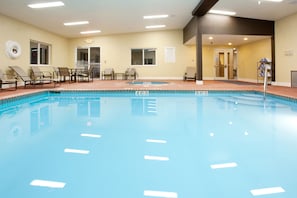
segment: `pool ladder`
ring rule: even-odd
[[[264,77],[263,89],[264,95],[264,99],[266,99],[266,95],[267,85],[268,69],[266,64],[265,66]]]

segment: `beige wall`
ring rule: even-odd
[[[63,37],[21,22],[2,15],[0,15],[0,29],[1,33],[0,40],[0,51],[0,69],[7,70],[9,65],[18,65],[27,70],[30,65],[29,48],[30,40],[34,40],[46,43],[51,44],[52,48],[51,65],[56,66],[62,66],[75,67],[75,48],[80,47],[100,46],[101,50],[101,63],[102,69],[110,67],[114,68],[116,72],[124,72],[126,68],[131,66],[130,53],[131,48],[157,48],[157,66],[136,66],[140,78],[163,79],[181,79],[187,66],[196,66],[195,46],[184,46],[182,40],[182,30],[163,31],[126,34],[74,39],[67,39]],[[295,14],[280,20],[276,21],[275,30],[276,58],[276,80],[275,84],[289,86],[291,81],[290,74],[291,70],[297,70],[297,36],[296,38],[297,26],[294,24],[297,19],[297,14]],[[263,57],[271,58],[270,39],[260,41],[238,47],[238,63],[239,67],[238,74],[240,80],[256,81],[256,65],[258,60]],[[216,46],[203,46],[203,79],[214,78],[213,64],[214,65],[213,51]],[[22,49],[22,55],[16,59],[12,59],[7,56],[5,52],[6,47],[5,43],[9,40],[15,41],[19,43]],[[164,60],[164,51],[165,47],[176,47],[176,63],[166,63]]]
[[[75,39],[71,40],[70,45],[71,53],[70,57],[72,65],[75,66],[75,49],[82,47],[92,47],[99,46],[101,50],[101,72],[106,68],[114,68],[115,72],[124,72],[126,68],[131,67],[131,48],[157,48],[157,66],[134,66],[139,74],[139,78],[146,79],[182,79],[186,66],[195,66],[196,63],[195,58],[195,46],[187,46],[183,45],[183,34],[182,30],[173,30],[171,31],[162,31],[126,34],[94,37]],[[174,47],[176,51],[176,63],[165,63],[165,47]]]
[[[291,78],[290,74],[291,70],[297,70],[297,37],[296,35],[297,31],[297,27],[296,23],[297,19],[297,14],[294,14],[294,15],[287,17],[276,22],[275,34],[276,52],[276,80],[279,85],[281,85],[290,86]]]
[[[241,80],[249,81],[253,82],[257,82],[257,64],[260,59],[265,57],[271,59],[271,39],[264,39],[259,41],[250,43],[245,45],[238,46],[238,78]]]
[[[218,49],[223,49],[230,50],[234,49],[229,47],[230,46],[212,45],[204,45],[202,49],[203,51],[202,55],[203,63],[203,79],[206,80],[213,80],[215,77],[215,64],[216,66],[215,59],[215,50]]]
[[[20,66],[26,70],[28,70],[30,65],[30,40],[33,40],[49,44],[52,46],[51,65],[56,66],[65,66],[69,65],[69,40],[62,37],[43,30],[37,28],[33,26],[23,23],[2,15],[0,15],[0,30],[1,34],[0,39],[0,68],[4,71],[8,70],[8,65],[16,65]],[[20,44],[21,50],[21,56],[16,59],[12,59],[6,55],[6,42],[9,40],[15,41]]]
[[[214,59],[216,49],[222,49],[231,50],[235,47],[238,52],[237,57],[238,79],[247,81],[256,82],[257,80],[257,63],[261,58],[265,57],[271,59],[271,39],[264,39],[259,41],[239,46],[233,46],[231,49],[229,46],[225,46],[207,45],[203,46],[203,79],[207,80],[208,79],[215,79],[215,67],[214,69],[215,61],[215,57]]]

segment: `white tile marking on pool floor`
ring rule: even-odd
[[[166,140],[152,139],[146,139],[146,142],[151,143],[157,143],[161,144],[165,144],[168,142]]]
[[[229,168],[233,168],[238,166],[237,163],[233,162],[229,163],[217,164],[215,164],[209,166],[213,169],[218,169]]]
[[[253,196],[258,196],[272,194],[280,193],[284,193],[286,191],[281,187],[273,187],[269,188],[255,189],[254,189],[250,191]]]
[[[169,161],[169,157],[155,156],[145,155],[144,158],[145,160],[149,160],[162,161]]]
[[[101,138],[101,135],[95,134],[81,133],[83,134],[79,134],[83,137],[87,137],[94,138]]]
[[[89,154],[90,151],[88,150],[86,150],[72,149],[67,148],[63,150],[65,151],[63,152],[68,153],[83,154]]]
[[[144,192],[144,196],[151,197],[156,197],[171,198],[178,198],[178,194],[175,192],[171,192],[159,191],[145,190]]]
[[[66,184],[67,183],[54,181],[40,180],[34,180],[32,181],[31,181],[30,185],[33,186],[43,187],[54,188],[64,188]]]

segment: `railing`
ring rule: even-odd
[[[267,78],[268,74],[267,65],[265,65],[264,78],[263,90],[264,94],[264,100],[266,97],[267,83]]]

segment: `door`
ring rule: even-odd
[[[229,71],[233,70],[232,64],[233,56],[233,50],[231,49],[216,49],[215,52],[215,69],[214,67],[215,73],[215,79],[218,80],[226,80],[233,77],[231,76],[233,76]]]
[[[88,69],[89,69],[91,65],[94,68],[93,73],[93,77],[100,77],[100,47],[90,47],[86,48],[77,48],[76,51],[76,67],[81,69],[82,68],[87,70]]]

